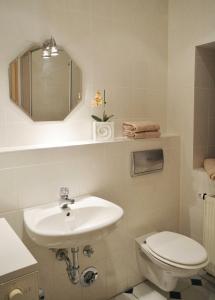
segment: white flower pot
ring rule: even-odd
[[[114,139],[114,122],[98,122],[94,121],[93,124],[93,140],[96,141],[109,141]]]

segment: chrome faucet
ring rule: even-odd
[[[69,188],[67,187],[61,187],[60,190],[60,199],[59,204],[60,208],[65,209],[69,208],[70,203],[71,204],[74,204],[75,202],[75,200],[74,199],[70,199],[69,196]]]

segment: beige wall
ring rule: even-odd
[[[68,300],[72,298],[76,300],[96,300],[107,299],[142,280],[136,262],[134,244],[134,238],[150,231],[166,229],[177,231],[178,227],[179,183],[179,139],[173,137],[151,140],[81,146],[57,149],[28,151],[0,154],[0,215],[6,217],[38,260],[40,267],[40,286],[45,288],[48,300]],[[108,101],[108,112],[114,114],[118,135],[120,122],[125,119],[136,119],[149,118],[161,123],[163,133],[166,127],[167,45],[167,0],[50,0],[0,1],[0,34],[3,42],[1,46],[0,59],[0,146],[11,145],[36,144],[55,142],[59,143],[73,139],[86,139],[91,137],[91,100],[97,89],[106,89]],[[73,196],[89,193],[103,197],[124,207],[125,215],[117,230],[104,240],[94,245],[96,251],[92,259],[85,259],[80,255],[81,270],[90,265],[98,267],[100,275],[97,283],[90,289],[83,289],[70,283],[65,272],[65,266],[55,260],[53,253],[32,243],[23,231],[23,208],[58,200],[59,187],[64,185],[70,187]],[[33,42],[42,42],[52,35],[80,66],[84,76],[83,89],[84,102],[62,123],[35,123],[30,120],[9,101],[7,71],[9,62]],[[163,147],[165,160],[164,171],[135,178],[131,178],[129,174],[131,151]]]
[[[3,42],[1,46],[0,61],[0,146],[9,145],[38,144],[52,142],[62,142],[74,139],[87,139],[91,137],[91,116],[92,112],[91,101],[97,89],[106,89],[108,100],[108,112],[115,114],[116,130],[118,134],[121,121],[125,119],[136,119],[149,118],[160,122],[164,132],[166,122],[165,113],[167,50],[167,0],[74,0],[37,0],[22,0],[18,1],[0,1],[0,36]],[[8,64],[21,52],[36,42],[42,42],[52,35],[55,37],[57,43],[62,46],[80,67],[83,73],[84,80],[83,85],[83,101],[63,123],[34,123],[9,100],[8,83]]]
[[[26,151],[14,153],[0,154],[0,217],[5,217],[22,238],[39,263],[40,271],[40,287],[45,288],[47,300],[97,300],[108,299],[112,296],[138,283],[143,279],[139,272],[135,254],[135,238],[146,233],[157,230],[178,230],[179,180],[179,138],[167,137],[161,139],[147,140],[79,146],[58,149]],[[116,230],[106,238],[93,245],[95,252],[92,258],[84,258],[80,248],[80,266],[81,270],[88,266],[95,265],[99,270],[99,280],[90,288],[81,289],[79,285],[75,286],[70,283],[67,277],[64,264],[55,260],[55,256],[51,251],[38,246],[30,241],[23,230],[23,208],[58,200],[60,186],[68,186],[71,191],[71,196],[76,196],[80,194],[90,194],[102,197],[120,205],[124,210],[124,217]],[[140,150],[163,147],[165,163],[163,171],[133,178],[130,177],[130,151]]]
[[[168,92],[167,115],[167,123],[168,131],[180,133],[181,139],[181,186],[180,190],[181,206],[181,231],[199,240],[202,240],[202,203],[197,196],[197,192],[206,192],[210,191],[215,192],[215,186],[213,182],[210,182],[207,176],[201,176],[202,172],[198,170],[193,171],[193,161],[194,103],[194,84],[195,62],[195,46],[215,41],[215,21],[214,17],[215,9],[215,2],[212,0],[179,0],[170,0],[169,3],[168,58]]]

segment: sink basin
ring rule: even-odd
[[[24,212],[24,221],[27,233],[33,241],[38,244],[50,248],[70,248],[88,244],[94,241],[102,238],[116,227],[118,222],[123,217],[123,209],[117,205],[104,199],[93,196],[83,196],[76,199],[74,204],[69,204],[69,207],[65,209],[60,208],[59,203],[55,202],[27,209]]]

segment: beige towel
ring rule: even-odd
[[[127,130],[131,131],[140,132],[156,131],[160,130],[160,125],[154,122],[148,121],[135,121],[133,122],[123,122],[123,130]]]
[[[140,132],[126,131],[124,131],[123,134],[128,137],[136,139],[140,139],[155,138],[159,138],[161,134],[159,131],[151,131],[143,132],[145,131]]]
[[[211,180],[215,180],[215,159],[209,158],[208,158],[204,160],[204,168],[208,174]]]

